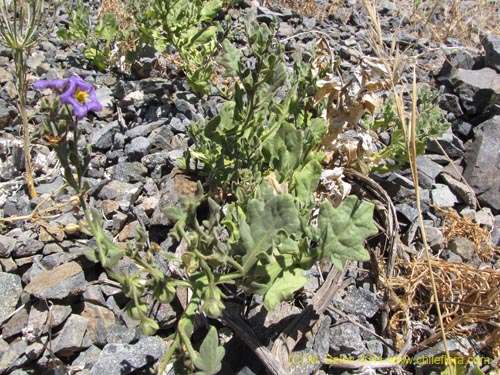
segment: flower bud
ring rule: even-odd
[[[80,225],[79,225],[76,223],[67,223],[64,228],[64,232],[68,234],[72,234],[76,233],[80,231]]]
[[[219,318],[221,315],[224,309],[224,305],[221,301],[214,298],[208,298],[204,303],[202,307],[202,311],[210,318]]]

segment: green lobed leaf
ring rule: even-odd
[[[224,39],[222,43],[222,50],[221,57],[216,61],[221,65],[227,70],[223,73],[225,77],[230,76],[237,76],[239,69],[239,62],[242,56],[243,56],[243,52],[231,43],[228,39]]]
[[[296,232],[300,229],[299,213],[294,203],[293,197],[289,194],[275,196],[266,202],[261,199],[254,198],[249,201],[247,207],[247,219],[240,222],[240,232],[241,244],[246,251],[242,259],[242,264],[244,272],[248,272],[255,263],[261,254],[266,253],[273,245],[273,241],[277,234],[282,231],[288,234]]]
[[[211,326],[210,329],[202,343],[200,347],[200,355],[194,359],[194,365],[202,371],[196,372],[197,375],[213,375],[217,373],[221,370],[221,364],[225,353],[225,349],[221,346],[218,345],[218,336],[217,329],[213,326]]]
[[[264,297],[263,303],[268,311],[273,311],[276,304],[292,297],[293,293],[303,287],[308,282],[308,278],[302,274],[301,270],[296,268],[285,269],[277,279],[274,282],[268,290]]]
[[[361,201],[356,196],[350,196],[338,207],[335,209],[329,201],[325,201],[321,204],[318,219],[318,228],[319,235],[317,240],[323,257],[329,257],[336,266],[340,268],[342,259],[347,259],[365,261],[370,259],[368,252],[364,248],[364,242],[366,238],[377,233],[377,229],[373,221],[373,215],[374,205],[370,203]]]

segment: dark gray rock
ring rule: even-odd
[[[60,356],[67,357],[71,356],[74,353],[83,350],[85,347],[83,340],[89,322],[86,318],[76,314],[72,314],[65,323],[62,329],[53,341],[51,347],[52,351]]]
[[[0,288],[0,325],[14,312],[17,306],[20,297],[22,292],[21,278],[17,275],[3,272],[0,272],[0,284],[3,288]]]
[[[113,143],[114,135],[120,131],[120,126],[117,120],[112,122],[108,123],[101,128],[97,130],[92,134],[91,141],[91,145],[93,149],[103,151],[108,150],[113,147]]]
[[[103,86],[96,89],[95,92],[96,97],[102,106],[102,110],[97,113],[100,118],[108,118],[113,115],[114,111],[114,104],[113,100],[112,91],[109,87]]]
[[[373,317],[381,306],[382,302],[377,299],[376,295],[368,290],[361,288],[352,288],[345,298],[342,300],[341,304],[343,311],[347,313],[359,315],[369,318]]]
[[[432,140],[428,143],[426,152],[434,154],[443,155],[443,150],[450,158],[454,160],[463,156],[464,152],[464,146],[462,141],[458,137],[453,134],[451,126],[447,131],[435,140]]]
[[[2,328],[2,338],[8,339],[12,337],[21,333],[28,323],[28,312],[26,306],[24,306],[17,311],[7,322],[3,323]]]
[[[147,155],[151,147],[151,142],[148,138],[144,137],[137,137],[132,140],[125,148],[125,152],[127,156],[130,161],[139,161],[143,156]]]
[[[485,68],[478,70],[469,70],[459,69],[450,80],[455,89],[455,91],[459,96],[462,106],[466,113],[472,116],[480,114],[485,110],[488,105],[500,103],[500,75],[494,70],[490,68]]]
[[[500,74],[500,36],[492,34],[488,34],[481,40],[485,53],[485,65],[495,70]]]
[[[61,265],[51,270],[44,271],[32,278],[30,282],[25,288],[26,292],[33,295],[38,298],[43,299],[61,299],[73,295],[81,294],[85,290],[86,284],[85,276],[81,267],[77,262],[70,262]]]
[[[77,368],[84,370],[90,370],[95,364],[98,360],[101,353],[101,349],[96,346],[92,345],[87,349],[79,354],[77,358],[72,362],[72,367]]]
[[[165,119],[161,119],[156,121],[145,124],[137,125],[133,127],[126,131],[125,135],[131,139],[133,139],[139,137],[148,137],[153,130],[158,128],[165,124],[166,120]]]
[[[137,343],[132,345],[128,344],[118,344],[112,343],[108,344],[103,348],[97,361],[90,371],[90,375],[100,375],[104,374],[111,375],[123,375],[131,373],[146,366],[150,366],[160,358],[165,349],[163,341],[160,337],[142,337]]]
[[[441,172],[443,168],[442,166],[431,160],[425,155],[417,156],[417,165],[418,169],[419,183],[421,187],[427,189],[431,188],[434,183],[436,178]]]
[[[112,169],[112,178],[119,181],[131,183],[139,182],[144,180],[144,177],[148,171],[146,166],[139,162],[125,162],[114,165]]]
[[[342,354],[356,356],[364,352],[365,348],[360,332],[360,327],[350,322],[343,322],[333,326],[330,330],[330,338],[329,342],[331,353],[334,357]]]
[[[466,148],[465,159],[466,165],[464,175],[469,184],[474,190],[480,203],[485,206],[491,207],[496,215],[500,210],[500,179],[498,178],[500,171],[500,140],[500,116],[496,116],[491,119],[483,123],[474,130],[475,139],[467,144]]]
[[[24,355],[26,349],[28,345],[26,340],[20,340],[10,345],[10,348],[5,352],[3,354],[0,358],[0,373],[7,373],[14,368],[24,363],[28,359]]]

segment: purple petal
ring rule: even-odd
[[[63,90],[65,86],[68,82],[68,80],[64,79],[56,79],[52,80],[42,80],[35,82],[32,86],[33,88],[38,90],[51,89],[59,91],[63,91]]]

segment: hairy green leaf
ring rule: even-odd
[[[366,238],[377,233],[377,229],[373,221],[373,212],[374,208],[373,204],[361,201],[356,196],[349,196],[339,207],[334,208],[330,202],[326,200],[320,206],[318,221],[318,240],[320,249],[323,257],[329,257],[337,267],[342,268],[342,259],[347,259],[365,261],[370,259],[368,252],[365,249],[363,244]]]
[[[248,215],[246,220],[242,220],[239,228],[241,239],[241,243],[246,252],[242,259],[243,271],[248,272],[262,254],[267,252],[273,245],[273,241],[279,232],[283,231],[288,234],[294,233],[300,229],[299,213],[294,204],[293,197],[288,194],[284,194],[274,197],[267,202],[257,199],[251,199],[248,203],[247,209]]]
[[[304,286],[308,280],[308,278],[302,274],[301,270],[296,268],[291,268],[283,271],[270,287],[264,297],[263,303],[268,311],[273,311],[276,304],[290,298],[294,292],[298,290]]]
[[[221,363],[225,353],[225,349],[221,346],[218,345],[218,336],[217,329],[213,326],[211,326],[210,329],[202,343],[200,347],[200,355],[193,360],[194,364],[200,371],[195,374],[200,375],[213,375],[217,373],[221,370]]]

